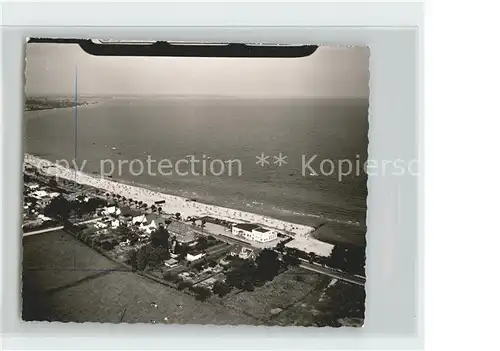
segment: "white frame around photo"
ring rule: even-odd
[[[1,183],[3,206],[1,214],[2,233],[1,250],[2,280],[2,346],[6,349],[172,349],[275,349],[280,350],[303,349],[386,349],[423,348],[422,228],[422,168],[417,169],[419,174],[380,174],[368,177],[366,318],[364,328],[329,328],[172,325],[21,322],[21,207],[22,131],[26,37],[74,38],[93,38],[228,42],[272,42],[289,44],[350,45],[370,46],[369,159],[381,162],[399,160],[422,163],[421,81],[423,5],[416,3],[321,3],[317,4],[249,3],[216,4],[206,3],[156,3],[145,5],[138,3],[72,4],[12,3],[2,6],[3,18],[1,37],[3,84],[2,104]]]

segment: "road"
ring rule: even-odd
[[[305,269],[319,273],[330,276],[330,277],[349,282],[357,285],[364,286],[366,280],[360,277],[356,277],[344,272],[338,271],[328,268],[306,262],[301,262],[300,266]]]
[[[36,235],[46,233],[52,232],[58,230],[64,229],[64,226],[56,226],[58,227],[53,227],[39,230],[25,233],[23,233],[23,237],[28,236]],[[88,220],[76,223],[74,224],[76,225],[85,224],[95,222],[103,218],[101,217],[97,217],[99,218],[95,218]]]

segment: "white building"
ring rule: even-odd
[[[148,235],[150,235],[153,231],[157,229],[156,224],[155,226],[154,220],[152,223],[148,224],[147,222],[143,223],[140,223],[138,229],[144,233]]]
[[[110,207],[105,207],[103,210],[104,214],[108,214],[107,215],[111,214],[120,215],[121,213],[121,209],[115,206],[108,206]]]
[[[186,256],[186,260],[191,262],[194,261],[195,261],[205,256],[205,253],[199,253],[195,255],[188,253]]]
[[[178,264],[178,260],[177,260],[174,258],[170,258],[169,260],[165,260],[164,263],[164,264],[166,267],[171,268],[176,267]]]
[[[146,215],[142,214],[141,215],[135,216],[133,217],[131,222],[133,225],[138,224],[143,224],[147,222],[147,220]]]
[[[44,190],[38,190],[31,193],[32,198],[33,197],[39,199],[45,198],[49,196],[48,192],[47,192]]]
[[[108,223],[97,221],[94,225],[95,228],[99,229],[106,228],[108,227]]]
[[[111,225],[112,229],[115,229],[119,227],[120,223],[118,219],[115,219],[111,220]]]
[[[254,257],[253,250],[249,248],[243,247],[242,247],[240,252],[238,256],[239,258],[243,259],[247,259],[253,257]]]
[[[276,231],[271,230],[260,227],[259,225],[246,223],[233,225],[232,230],[233,235],[242,237],[248,240],[260,242],[262,243],[271,241],[276,239],[277,235]]]
[[[39,219],[43,222],[47,221],[52,220],[52,218],[44,216],[43,214],[40,214],[36,217]]]

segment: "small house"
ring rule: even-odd
[[[164,261],[164,265],[169,268],[173,268],[173,267],[177,266],[179,261],[174,258],[170,258],[169,260]]]
[[[201,253],[188,253],[186,256],[186,260],[190,262],[192,262],[200,259],[205,256],[205,253],[199,252]]]

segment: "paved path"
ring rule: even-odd
[[[35,235],[39,234],[46,233],[63,229],[65,227],[63,226],[59,226],[55,227],[49,228],[33,231],[25,233],[23,233],[23,237],[28,236]]]
[[[23,233],[23,237],[28,236],[41,234],[55,231],[59,230],[64,229],[64,226],[56,226],[58,227],[53,227],[39,230]],[[101,217],[97,217],[99,218],[95,218],[88,220],[76,223],[75,225],[84,224],[95,222],[103,218]]]
[[[309,263],[310,262],[302,262],[300,265],[302,268],[329,276],[334,278],[352,283],[357,285],[364,286],[366,279],[359,277],[353,276],[349,274],[329,268]]]

